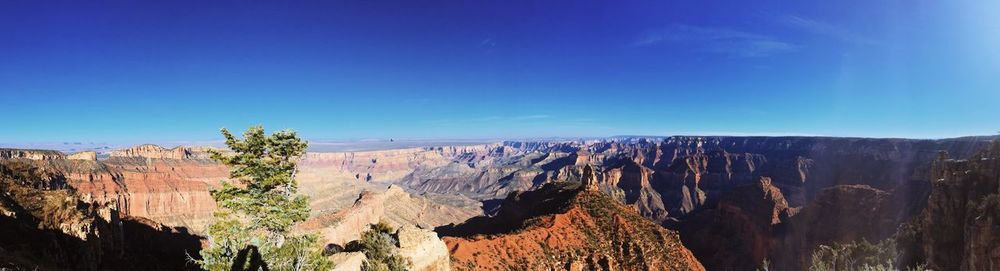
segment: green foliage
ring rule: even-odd
[[[369,271],[402,271],[407,269],[407,261],[396,253],[399,243],[397,239],[394,235],[394,231],[391,226],[383,222],[371,225],[371,228],[363,234],[360,241],[361,249],[367,258],[366,262],[362,265],[362,270]]]
[[[222,129],[227,145],[235,154],[227,155],[217,151],[211,151],[212,158],[230,167],[230,178],[237,181],[239,185],[224,182],[220,189],[211,191],[213,197],[221,207],[244,215],[252,229],[262,229],[274,232],[285,232],[296,222],[306,220],[309,211],[307,199],[303,196],[295,195],[297,185],[293,178],[295,170],[295,160],[303,154],[308,144],[299,139],[294,132],[285,130],[266,136],[261,126],[255,126],[246,131],[242,140],[236,139],[227,129]]]
[[[863,239],[861,241],[843,244],[838,243],[831,246],[822,245],[812,254],[810,271],[882,271],[897,270],[899,255],[897,251],[895,239],[890,238],[876,243],[872,243]],[[916,271],[925,270],[922,266],[906,269]]]
[[[294,179],[296,159],[304,154],[307,144],[298,138],[293,131],[280,131],[267,136],[262,126],[254,126],[243,133],[244,139],[238,139],[225,129],[221,129],[231,153],[211,151],[212,158],[230,167],[230,177],[235,183],[223,182],[220,188],[210,192],[220,209],[215,213],[215,222],[208,228],[209,246],[201,252],[202,259],[198,261],[202,268],[209,270],[231,270],[233,266],[255,266],[252,259],[258,255],[269,270],[327,270],[332,264],[323,256],[316,235],[294,235],[289,232],[295,223],[305,220],[309,213],[307,198],[297,194],[297,185]],[[242,251],[244,255],[248,252],[254,255],[239,257]]]
[[[895,239],[897,248],[900,254],[897,264],[898,267],[913,267],[920,266],[925,258],[922,243],[923,245],[921,228],[918,221],[914,220],[914,221],[901,224],[892,238]]]

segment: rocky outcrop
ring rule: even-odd
[[[18,149],[0,148],[0,159],[18,159],[41,160],[52,160],[61,159],[65,158],[65,155],[57,151],[47,150],[34,150]]]
[[[146,144],[129,148],[111,151],[110,157],[125,158],[136,158],[159,159],[180,159],[191,158],[192,155],[189,149],[182,147],[178,147],[171,149],[167,149],[156,145]]]
[[[949,160],[944,153],[934,165],[932,188],[926,207],[915,221],[918,253],[912,253],[923,259],[929,269],[940,270],[997,270],[1000,266],[1000,223],[1000,140],[988,149],[966,160]]]
[[[363,191],[352,206],[330,213],[321,213],[298,225],[296,230],[302,232],[320,232],[323,240],[340,247],[348,247],[351,242],[360,239],[363,233],[370,229],[369,225],[384,222],[397,229],[396,236],[399,242],[398,254],[409,260],[410,270],[433,271],[450,270],[449,254],[445,245],[433,231],[416,227],[419,225],[441,225],[465,220],[480,213],[480,209],[476,207],[463,209],[437,203],[422,197],[414,197],[398,186],[393,185],[380,192]],[[364,261],[358,261],[357,252],[342,252],[334,255],[333,260],[338,269],[352,267]]]
[[[450,270],[450,256],[446,244],[439,238],[435,232],[426,229],[422,229],[409,225],[405,225],[400,228],[397,233],[399,244],[399,254],[405,258],[409,259],[410,267],[408,270],[421,271],[445,271]]]
[[[444,242],[431,230],[418,228],[411,225],[405,225],[397,229],[392,237],[397,242],[399,246],[390,248],[393,253],[402,257],[406,263],[406,270],[421,271],[450,271],[450,260],[447,248]],[[361,270],[367,259],[364,251],[358,251],[357,241],[353,240],[346,246],[346,250],[333,253],[329,258],[334,265],[334,270]],[[327,246],[340,248],[342,247],[333,244]]]
[[[322,214],[313,217],[302,223],[297,226],[296,230],[305,232],[320,231],[321,235],[326,242],[343,246],[350,241],[357,240],[361,237],[362,233],[368,229],[369,225],[377,223],[385,217],[386,211],[385,206],[387,198],[397,196],[401,190],[397,187],[391,188],[382,193],[367,192],[362,193],[351,207],[340,210],[334,213]]]
[[[319,231],[328,243],[343,245],[351,241],[359,239],[362,233],[373,223],[384,222],[395,228],[410,226],[421,226],[426,228],[464,221],[481,213],[481,209],[477,206],[469,206],[464,208],[438,203],[423,197],[415,197],[398,186],[392,185],[380,192],[364,191],[357,198],[351,206],[332,212],[320,213],[312,217],[298,226],[297,230],[306,232],[311,231]]]
[[[207,191],[228,177],[228,168],[207,158],[207,153],[192,152],[190,148],[178,147],[173,150],[183,150],[186,154],[182,159],[152,152],[150,150],[164,150],[156,146],[146,145],[122,151],[105,160],[96,160],[92,153],[86,152],[69,156],[51,155],[44,159],[32,159],[41,154],[21,155],[3,160],[25,162],[48,174],[47,178],[52,185],[72,188],[84,200],[91,203],[111,206],[126,216],[145,217],[173,227],[185,227],[197,233],[206,226],[216,205]],[[38,153],[35,151],[25,151],[20,153]]]
[[[66,159],[75,160],[93,161],[97,161],[97,153],[93,151],[81,151],[83,152],[79,152],[66,156]]]
[[[636,214],[634,210],[599,192],[587,189],[578,183],[550,183],[535,191],[514,193],[507,197],[496,217],[476,217],[460,225],[440,227],[437,231],[445,236],[452,258],[452,268],[459,270],[705,270],[702,266],[680,242],[678,235]]]
[[[361,270],[364,263],[367,259],[364,253],[360,252],[344,252],[340,253],[337,253],[329,257],[330,261],[335,264],[332,271],[356,271]]]
[[[200,247],[200,239],[180,229],[170,228],[145,219],[122,216],[113,206],[99,205],[84,201],[71,190],[45,186],[51,176],[25,162],[4,160],[0,162],[0,265],[9,270],[117,270],[132,269],[155,270],[182,270],[195,268],[186,264],[187,252],[196,255]]]

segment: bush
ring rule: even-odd
[[[369,271],[405,271],[408,265],[405,259],[397,254],[396,250],[400,244],[391,226],[383,222],[378,223],[371,225],[371,228],[363,234],[359,242],[362,252],[366,255],[367,260],[362,267],[362,270]]]
[[[821,245],[812,255],[811,262],[810,271],[881,271],[898,270],[899,262],[899,254],[896,247],[896,241],[892,237],[877,243],[872,243],[864,239],[860,241],[843,244],[839,243],[832,246]],[[916,271],[923,270],[922,266],[906,269]]]
[[[812,255],[810,270],[815,271],[865,270],[893,270],[897,256],[895,248],[895,241],[891,239],[874,244],[866,240],[844,244],[835,244],[832,246],[821,245]]]

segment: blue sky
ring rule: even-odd
[[[270,128],[292,128],[311,139],[418,138],[500,138],[696,134],[813,135],[929,138],[996,133],[1000,128],[1000,18],[992,13],[1000,8],[997,1],[584,1],[463,1],[66,1],[0,1],[0,95],[6,116],[0,132],[0,142],[73,141],[131,142],[217,139],[220,126],[239,130],[258,123]]]

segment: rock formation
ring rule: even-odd
[[[345,248],[349,242],[358,240],[371,224],[385,222],[394,228],[398,228],[397,234],[400,255],[410,260],[410,270],[432,271],[449,270],[450,261],[446,246],[432,230],[416,228],[416,225],[441,225],[465,220],[480,213],[478,207],[463,209],[434,203],[427,199],[412,196],[398,186],[391,186],[381,192],[362,192],[352,206],[330,213],[321,213],[298,225],[296,230],[303,232],[320,232],[324,241]],[[335,264],[352,267],[357,258],[352,252],[345,252],[334,255]]]
[[[47,150],[34,150],[18,149],[0,148],[0,159],[18,159],[41,160],[50,160],[63,159],[65,155],[57,151]]]
[[[0,161],[0,268],[6,270],[118,270],[131,269],[154,270],[182,270],[195,268],[187,264],[186,256],[189,252],[195,256],[200,248],[200,239],[180,229],[163,226],[147,219],[123,216],[112,206],[92,204],[84,201],[72,190],[50,187],[46,184],[51,176],[30,164],[20,161]]]
[[[766,260],[770,258],[772,252],[777,248],[779,241],[779,225],[788,220],[791,211],[781,191],[773,185],[770,178],[762,177],[758,182],[734,188],[723,196],[717,207],[700,213],[684,222],[681,231],[684,242],[709,270],[755,270]]]
[[[399,252],[401,256],[410,260],[410,270],[421,271],[449,271],[451,261],[446,244],[439,238],[435,232],[429,230],[417,228],[411,225],[405,225],[400,228],[397,233],[399,242]]]
[[[408,226],[419,226],[427,228],[464,221],[481,213],[481,209],[477,206],[469,206],[464,208],[438,203],[423,197],[415,197],[398,186],[392,185],[380,192],[363,191],[357,198],[351,206],[332,212],[319,213],[298,226],[299,231],[320,231],[327,242],[335,244],[343,245],[350,241],[359,239],[362,232],[368,229],[370,225],[380,222],[384,222],[396,228]]]
[[[76,153],[66,156],[66,159],[75,160],[93,161],[97,161],[97,153],[93,151],[84,151]]]
[[[966,160],[948,160],[944,154],[934,165],[932,188],[926,207],[914,223],[916,234],[916,251],[908,252],[916,257],[916,262],[925,262],[930,270],[997,270],[1000,266],[1000,225],[1000,140],[989,148]]]
[[[839,185],[822,190],[804,207],[790,208],[781,191],[774,186],[770,179],[766,177],[754,184],[737,187],[724,194],[716,207],[704,210],[679,224],[684,242],[710,270],[755,270],[767,260],[777,270],[807,270],[812,252],[822,245],[830,245],[864,240],[881,240],[892,237],[898,226],[905,221],[903,202],[890,193],[863,185]]]
[[[634,210],[599,192],[586,189],[578,183],[550,183],[535,191],[511,193],[506,199],[496,217],[477,217],[459,225],[438,228],[448,246],[453,260],[452,267],[457,270],[703,270],[702,266],[681,243],[678,235],[636,214]]]
[[[110,156],[120,158],[134,158],[157,159],[179,159],[192,158],[192,152],[187,148],[181,147],[177,147],[173,149],[166,149],[156,145],[147,144],[119,150],[115,150],[111,152]]]
[[[227,168],[207,158],[207,154],[194,152],[189,148],[179,147],[171,151],[156,152],[163,149],[149,144],[135,148],[119,151],[106,160],[96,160],[95,153],[87,152],[75,154],[68,157],[57,152],[53,153],[42,151],[7,151],[6,160],[26,162],[49,174],[50,182],[74,189],[83,200],[96,204],[112,206],[126,216],[144,217],[173,227],[185,227],[195,232],[199,231],[207,224],[215,205],[208,192],[211,187],[226,179],[228,175]],[[182,152],[186,155],[167,155]]]
[[[361,252],[343,252],[341,253],[337,253],[331,256],[330,255],[330,259],[335,265],[332,271],[356,271],[361,270],[364,263],[367,260],[365,254]]]

